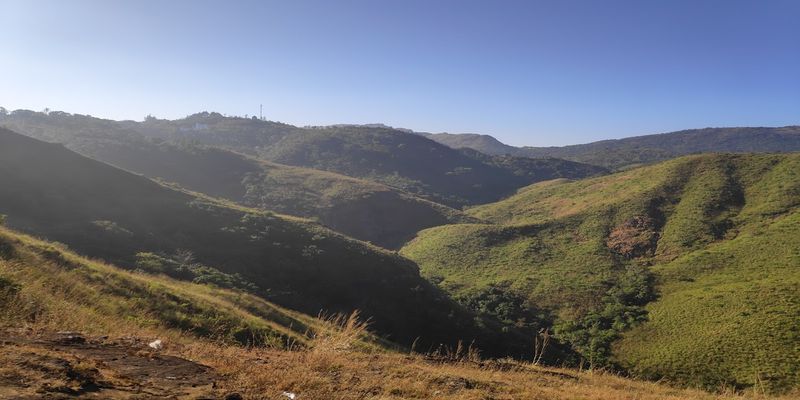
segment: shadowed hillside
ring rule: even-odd
[[[219,198],[227,199],[246,206],[313,219],[341,233],[388,248],[398,248],[421,229],[444,224],[464,221],[469,219],[458,211],[411,195],[395,188],[330,172],[288,166],[260,160],[219,148],[198,145],[193,141],[184,138],[171,143],[162,139],[148,139],[116,122],[83,116],[52,112],[48,114],[28,112],[16,112],[4,120],[5,124],[33,137],[54,142],[64,143],[69,148],[87,156],[150,177],[176,183],[185,188]]]
[[[603,174],[606,169],[579,163],[547,160],[539,163],[523,173],[505,168],[501,163],[486,163],[483,158],[476,158],[409,132],[380,126],[343,125],[317,128],[299,128],[267,121],[227,117],[214,113],[199,113],[180,120],[173,121],[149,119],[142,123],[124,122],[119,123],[149,137],[167,138],[171,140],[190,139],[204,144],[224,147],[279,163],[330,171],[385,184],[427,199],[454,207],[484,203],[497,200],[511,193],[518,188],[537,181],[561,177],[578,178]]]
[[[163,330],[171,330],[173,335],[183,333],[199,338],[213,339],[223,343],[245,345],[249,344],[264,345],[286,348],[290,345],[305,346],[316,331],[326,330],[324,322],[270,303],[254,295],[235,290],[222,289],[216,285],[205,285],[175,280],[162,275],[126,271],[103,263],[82,258],[59,244],[52,244],[0,227],[0,302],[4,306],[0,318],[0,327],[24,326],[41,331],[70,330],[93,334],[113,334],[117,335],[150,334]],[[364,346],[371,339],[364,336]]]
[[[68,151],[60,145],[44,143],[0,129],[0,214],[6,214],[9,227],[64,243],[82,254],[101,258],[131,268],[135,267],[211,279],[220,273],[239,277],[257,287],[253,291],[263,297],[282,305],[312,314],[325,310],[332,312],[362,310],[365,317],[373,318],[376,331],[405,346],[421,336],[420,345],[442,342],[453,343],[458,339],[486,338],[478,341],[488,350],[506,348],[493,340],[515,340],[512,334],[482,336],[488,332],[475,327],[472,316],[455,305],[437,289],[419,277],[417,266],[402,257],[345,237],[306,221],[223,204],[167,188],[151,181]]]
[[[547,160],[535,165],[518,164],[516,169],[508,168],[501,162],[487,161],[485,157],[476,157],[472,154],[457,151],[417,135],[384,128],[344,127],[306,130],[303,134],[287,136],[278,144],[264,151],[260,156],[281,163],[333,171],[348,175],[377,181],[450,206],[459,206],[484,203],[500,199],[520,187],[533,182],[561,177],[576,178],[601,174],[605,171],[596,167],[559,160]]]
[[[800,316],[800,259],[796,250],[800,247],[800,154],[782,155],[713,155],[691,156],[607,176],[579,181],[558,180],[534,184],[508,199],[468,210],[471,215],[493,223],[444,226],[423,231],[400,252],[419,263],[424,275],[470,306],[470,299],[492,290],[514,294],[525,307],[504,319],[512,321],[523,312],[545,316],[560,340],[568,343],[588,361],[596,365],[614,365],[646,377],[714,388],[722,382],[739,387],[757,386],[779,391],[800,384],[797,321]],[[497,308],[482,311],[501,317],[509,312]]]

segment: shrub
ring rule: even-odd
[[[252,292],[258,291],[258,287],[238,274],[231,274],[225,273],[215,268],[196,263],[190,251],[180,250],[171,256],[165,256],[148,252],[141,252],[136,254],[136,265],[138,269],[148,273],[164,274],[173,278],[190,281],[201,284],[211,284],[225,288],[236,288]]]
[[[15,250],[13,244],[9,242],[6,238],[0,237],[0,260],[5,259],[12,259],[15,255]]]

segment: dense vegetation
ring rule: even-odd
[[[345,312],[360,309],[366,318],[373,318],[376,331],[403,345],[410,345],[417,337],[420,346],[476,339],[487,351],[509,352],[502,340],[513,346],[520,343],[513,333],[491,332],[492,321],[485,321],[486,328],[477,327],[473,317],[420,277],[416,265],[397,255],[342,236],[310,222],[224,204],[217,201],[170,189],[151,181],[68,151],[60,145],[44,143],[0,129],[0,213],[8,215],[7,223],[14,228],[66,244],[80,253],[101,258],[131,268],[153,266],[141,253],[152,253],[168,260],[180,251],[189,251],[194,256],[191,267],[163,271],[175,275],[186,273],[190,279],[230,281],[233,286],[242,279],[256,286],[255,293],[279,304],[314,315],[320,311]],[[214,270],[226,274],[214,276]]]
[[[788,126],[778,128],[758,127],[708,128],[649,135],[559,147],[516,147],[503,144],[490,136],[470,134],[424,134],[429,138],[454,148],[470,148],[487,154],[537,158],[546,157],[553,157],[616,169],[639,164],[650,163],[689,154],[712,152],[773,152],[800,151],[800,126]]]
[[[710,387],[724,383],[738,387],[757,386],[779,391],[798,384],[800,370],[797,323],[800,311],[797,241],[800,236],[800,154],[784,155],[711,155],[686,157],[608,176],[580,181],[559,180],[532,185],[505,201],[469,209],[470,214],[493,224],[464,224],[439,227],[424,231],[400,252],[419,263],[425,275],[458,298],[499,285],[516,296],[523,296],[527,312],[548,317],[557,339],[569,344],[591,364],[616,366],[647,377]]]

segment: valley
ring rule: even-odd
[[[421,354],[476,377],[479,372],[465,361],[513,357],[516,373],[537,375],[545,365],[604,371],[713,392],[792,394],[800,380],[796,319],[800,316],[799,231],[800,161],[796,154],[699,154],[611,172],[617,164],[601,162],[602,168],[558,159],[485,154],[472,149],[450,149],[414,133],[383,127],[349,126],[310,128],[203,113],[180,120],[114,121],[64,113],[16,111],[0,119],[0,124],[19,131],[0,130],[0,214],[6,215],[5,245],[9,267],[0,274],[17,296],[36,297],[37,311],[23,310],[7,316],[6,326],[17,326],[25,314],[37,316],[27,328],[46,336],[65,329],[89,335],[130,332],[142,337],[167,336],[186,344],[204,340],[212,346],[269,348],[278,359],[297,351],[314,351],[316,332],[339,328],[343,320],[324,317],[357,313],[369,330],[360,329],[354,354]],[[72,310],[65,321],[43,304]],[[425,362],[415,358],[403,361],[404,368],[422,368]],[[65,286],[87,297],[83,301],[55,289]],[[454,398],[477,388],[468,385],[453,391]],[[93,306],[112,303],[117,311]],[[41,242],[18,231],[53,242]]]
[[[114,0],[0,0],[0,317],[0,400],[800,400],[800,1],[540,1]]]

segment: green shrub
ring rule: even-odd
[[[149,252],[141,252],[136,254],[136,265],[139,270],[149,273],[158,274],[164,274],[173,278],[190,281],[201,284],[211,284],[219,287],[240,289],[252,292],[258,291],[258,286],[246,280],[240,275],[236,273],[232,274],[225,273],[215,268],[196,263],[191,252],[183,250],[179,250],[171,256],[165,256]]]

